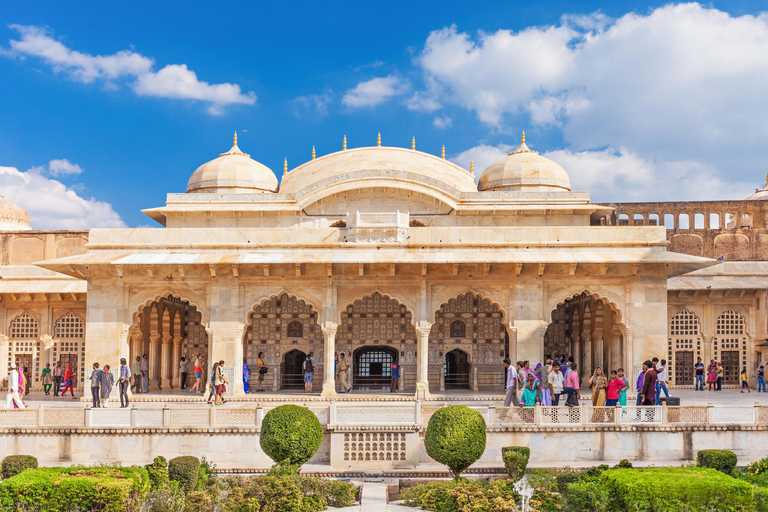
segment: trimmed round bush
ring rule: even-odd
[[[738,461],[737,456],[734,452],[726,450],[700,450],[697,454],[697,466],[715,469],[729,475],[732,473],[736,466]]]
[[[448,466],[454,478],[458,479],[461,473],[482,456],[486,445],[486,424],[482,415],[477,411],[466,406],[454,405],[439,409],[431,416],[425,435],[425,446],[427,454],[436,461]]]
[[[502,457],[507,473],[512,480],[516,481],[522,478],[526,470],[530,455],[530,450],[528,447],[518,446],[502,447]]]
[[[312,458],[319,448],[323,439],[323,429],[317,417],[308,409],[296,405],[286,404],[271,410],[266,414],[262,422],[260,442],[261,447],[268,456],[279,465],[302,465]]]
[[[168,484],[169,483],[168,472],[168,464],[166,458],[159,456],[154,458],[152,463],[145,466],[144,467],[148,472],[150,484],[150,489],[154,491]]]
[[[36,469],[38,466],[38,461],[34,456],[24,455],[11,455],[4,458],[2,462],[2,478],[7,479],[16,475],[27,469]]]
[[[190,456],[182,456],[171,459],[168,463],[168,476],[169,480],[177,482],[179,486],[187,493],[194,491],[196,487],[198,479],[200,465],[200,461],[196,457]]]

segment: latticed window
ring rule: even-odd
[[[84,337],[84,326],[83,321],[72,313],[70,312],[58,319],[55,328],[55,338],[80,338]]]
[[[287,336],[293,338],[301,338],[303,335],[303,324],[298,321],[293,321],[288,324],[287,329]]]
[[[39,329],[39,325],[36,319],[26,313],[22,313],[11,322],[10,334],[13,339],[27,339],[38,338]]]
[[[716,333],[719,335],[723,334],[730,335],[743,335],[745,330],[745,322],[742,315],[732,309],[730,309],[719,316],[717,320]]]
[[[455,320],[457,321],[452,322],[450,328],[450,336],[456,338],[461,338],[465,337],[466,327],[464,322],[460,320]]]
[[[685,309],[672,317],[670,324],[670,336],[676,336],[699,335],[699,320],[696,315],[686,309]]]

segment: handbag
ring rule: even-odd
[[[259,368],[259,374],[266,374],[268,371],[268,367],[264,366],[263,366]]]

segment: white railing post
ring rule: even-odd
[[[135,428],[138,424],[138,410],[135,404],[133,404],[131,408],[131,427]]]
[[[336,413],[337,413],[336,409],[336,405],[335,401],[331,400],[329,406],[329,424],[332,425],[336,425],[337,421]]]
[[[417,400],[415,403],[415,425],[420,426],[421,426],[422,422],[421,409],[421,400]]]
[[[263,409],[261,406],[257,405],[256,410],[256,427],[259,431],[261,429],[263,417]]]
[[[169,428],[170,426],[170,409],[168,408],[168,404],[166,403],[162,409],[163,425],[164,428]]]
[[[491,427],[495,425],[496,419],[496,406],[492,405],[491,404],[488,408],[488,427]]]
[[[579,405],[580,409],[580,421],[581,425],[586,425],[590,422],[588,420],[589,406],[585,404]]]
[[[214,403],[212,403],[210,408],[209,415],[209,424],[210,428],[215,428],[216,426],[216,408]]]
[[[478,370],[476,366],[473,369],[473,391],[478,391]]]
[[[623,410],[623,409],[618,403],[615,409],[615,415],[614,422],[617,427],[621,426],[621,418]]]
[[[668,423],[668,405],[666,401],[662,403],[662,409],[661,414],[662,412],[661,424],[663,425],[667,425]]]
[[[86,428],[91,427],[92,421],[92,409],[90,405],[87,405],[85,409],[85,426]]]
[[[542,418],[541,410],[541,404],[537,403],[534,408],[534,425],[539,426],[541,425],[541,416]]]
[[[41,404],[38,409],[37,420],[37,425],[38,427],[42,427],[44,423],[44,412],[43,405]]]
[[[760,405],[759,401],[755,401],[754,410],[754,424],[757,424],[756,425],[760,423]]]
[[[713,402],[708,402],[707,417],[707,424],[711,425],[714,424],[714,407],[712,403]]]

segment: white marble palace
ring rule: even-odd
[[[30,367],[34,389],[40,387],[39,374],[46,362],[75,363],[79,388],[92,361],[118,366],[120,358],[149,354],[150,389],[166,391],[179,388],[179,360],[203,351],[210,361],[225,360],[235,396],[243,396],[243,359],[252,367],[251,379],[257,379],[256,356],[265,352],[268,390],[302,389],[301,364],[310,351],[316,360],[315,387],[324,396],[335,396],[334,354],[344,352],[352,361],[354,389],[375,389],[388,383],[391,361],[402,365],[401,391],[426,395],[454,389],[502,392],[504,384],[502,359],[541,361],[546,353],[564,352],[574,356],[585,376],[597,365],[636,372],[644,358],[668,356],[678,367],[695,354],[708,359],[727,347],[737,354],[731,372],[763,360],[760,347],[765,337],[765,268],[717,260],[691,250],[670,251],[668,238],[674,232],[645,217],[616,223],[616,207],[591,203],[588,191],[573,191],[566,170],[527,147],[524,137],[518,149],[483,171],[477,183],[473,171],[415,149],[380,146],[349,148],[313,159],[289,171],[286,163],[280,183],[274,172],[235,146],[191,173],[185,193],[170,193],[164,206],[143,211],[163,228],[95,229],[86,232],[29,230],[28,214],[5,198],[0,206],[0,278],[0,358]],[[713,270],[729,265],[737,275],[712,289]],[[721,230],[739,230],[744,226],[723,224]],[[751,228],[766,228],[764,215]]]

